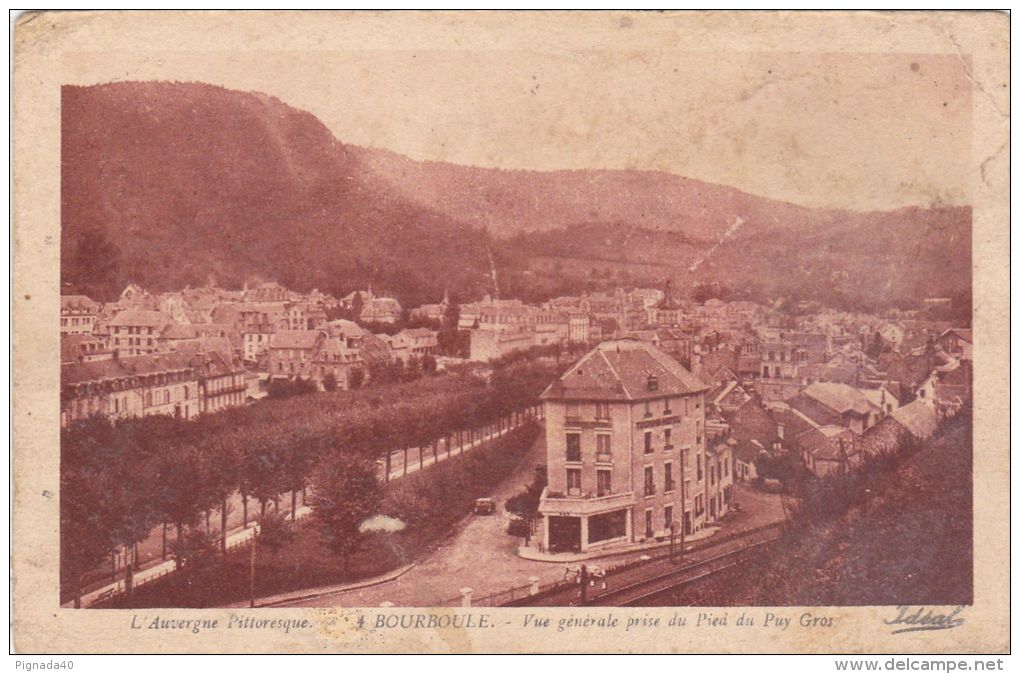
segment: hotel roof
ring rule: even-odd
[[[654,346],[645,342],[624,339],[604,342],[584,356],[561,377],[550,385],[542,395],[542,399],[637,400],[703,392],[709,389],[706,385],[672,358]]]

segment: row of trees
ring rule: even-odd
[[[412,355],[407,359],[406,363],[400,360],[377,360],[372,362],[369,367],[370,380],[372,384],[386,384],[390,383],[412,381],[425,375],[435,374],[437,370],[437,362],[432,355],[427,354],[420,357]]]
[[[312,516],[296,522],[270,509],[260,521],[254,556],[249,549],[233,549],[222,558],[214,551],[193,552],[184,571],[102,604],[108,608],[167,607],[190,608],[217,606],[247,598],[259,597],[357,579],[393,570],[444,541],[460,520],[471,511],[476,498],[489,494],[519,466],[521,459],[533,445],[541,427],[536,422],[528,422],[468,453],[458,454],[423,473],[416,473],[387,486],[380,482],[374,462],[341,446],[321,458],[310,479],[312,488],[308,495]]]
[[[119,548],[129,548],[146,538],[158,525],[174,527],[173,553],[178,567],[187,563],[188,549],[187,531],[218,509],[221,519],[220,550],[225,552],[228,499],[239,491],[247,522],[249,501],[256,502],[263,517],[267,507],[289,491],[294,509],[297,492],[304,491],[316,470],[329,470],[319,457],[340,455],[344,466],[367,464],[375,472],[377,459],[383,456],[388,477],[391,451],[404,449],[406,467],[408,448],[431,446],[433,453],[457,440],[458,444],[488,425],[504,426],[518,410],[534,404],[540,392],[555,373],[549,366],[534,363],[505,368],[486,381],[469,374],[450,374],[353,391],[270,400],[188,420],[157,416],[125,420],[115,424],[98,416],[64,428],[61,440],[61,566],[63,583],[79,596],[82,579]]]

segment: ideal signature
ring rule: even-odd
[[[895,618],[882,621],[888,625],[900,626],[893,630],[892,634],[920,631],[951,629],[962,625],[966,622],[960,615],[964,609],[964,605],[960,605],[947,612],[935,610],[927,607],[903,606],[897,606],[898,614]]]

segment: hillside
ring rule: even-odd
[[[497,260],[505,269],[503,283],[514,292],[533,299],[559,291],[605,288],[615,284],[660,284],[669,277],[679,289],[713,281],[731,290],[732,296],[758,299],[783,297],[819,301],[830,306],[868,311],[916,307],[925,297],[951,297],[953,316],[962,322],[970,319],[970,226],[968,209],[906,210],[897,212],[847,215],[844,220],[832,215],[809,227],[781,227],[756,233],[740,230],[721,242],[695,238],[683,232],[629,227],[621,223],[573,225],[563,229],[520,234],[499,243]]]
[[[272,278],[295,288],[344,292],[370,281],[412,303],[439,295],[447,283],[468,298],[489,290],[487,238],[497,241],[496,262],[512,293],[540,299],[555,293],[621,282],[660,283],[669,276],[683,286],[705,279],[751,290],[757,296],[815,293],[819,299],[869,306],[911,304],[932,294],[970,299],[970,208],[913,208],[871,213],[806,208],[667,173],[634,170],[534,171],[490,169],[412,160],[388,151],[342,144],[313,116],[268,96],[191,83],[128,82],[87,87],[63,87],[63,275],[66,288],[107,298],[131,279],[157,289],[204,283],[211,274],[223,285],[238,285],[249,277]]]
[[[677,605],[771,605],[775,606],[912,605],[952,605],[973,603],[973,551],[972,426],[969,413],[964,413],[948,423],[910,458],[890,472],[874,476],[866,485],[871,491],[853,505],[840,517],[811,525],[796,521],[772,549],[757,560],[712,577],[708,582],[680,592],[671,599]]]
[[[159,291],[205,282],[212,275],[221,285],[239,287],[247,277],[273,279],[299,290],[319,289],[335,292],[369,284],[395,292],[410,301],[437,300],[445,284],[475,291],[489,270],[483,234],[363,182],[356,161],[316,118],[264,95],[238,92],[203,84],[121,83],[91,87],[62,88],[62,273],[64,286],[106,300],[132,280]]]

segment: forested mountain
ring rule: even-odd
[[[64,285],[108,300],[131,280],[158,291],[202,284],[212,275],[223,287],[238,286],[248,277],[276,280],[293,289],[333,291],[368,285],[398,293],[410,301],[439,296],[445,283],[471,291],[485,281],[488,265],[484,233],[360,180],[358,162],[315,117],[260,94],[243,93],[203,84],[122,83],[90,87],[64,87],[62,98],[62,272]]]
[[[437,299],[446,285],[466,299],[491,290],[489,250],[493,251],[503,293],[539,299],[555,293],[626,283],[660,283],[670,277],[681,287],[712,280],[760,297],[787,295],[862,306],[910,304],[929,296],[949,296],[970,302],[970,208],[910,208],[884,212],[860,212],[806,208],[675,175],[638,170],[529,171],[491,169],[412,160],[392,152],[345,145],[313,116],[269,96],[195,83],[129,82],[86,87],[64,86],[62,100],[62,271],[65,288],[108,300],[130,280],[155,289],[172,289],[214,278],[223,286],[238,286],[247,278],[273,279],[296,289],[341,293],[369,283],[395,293],[408,304]]]

